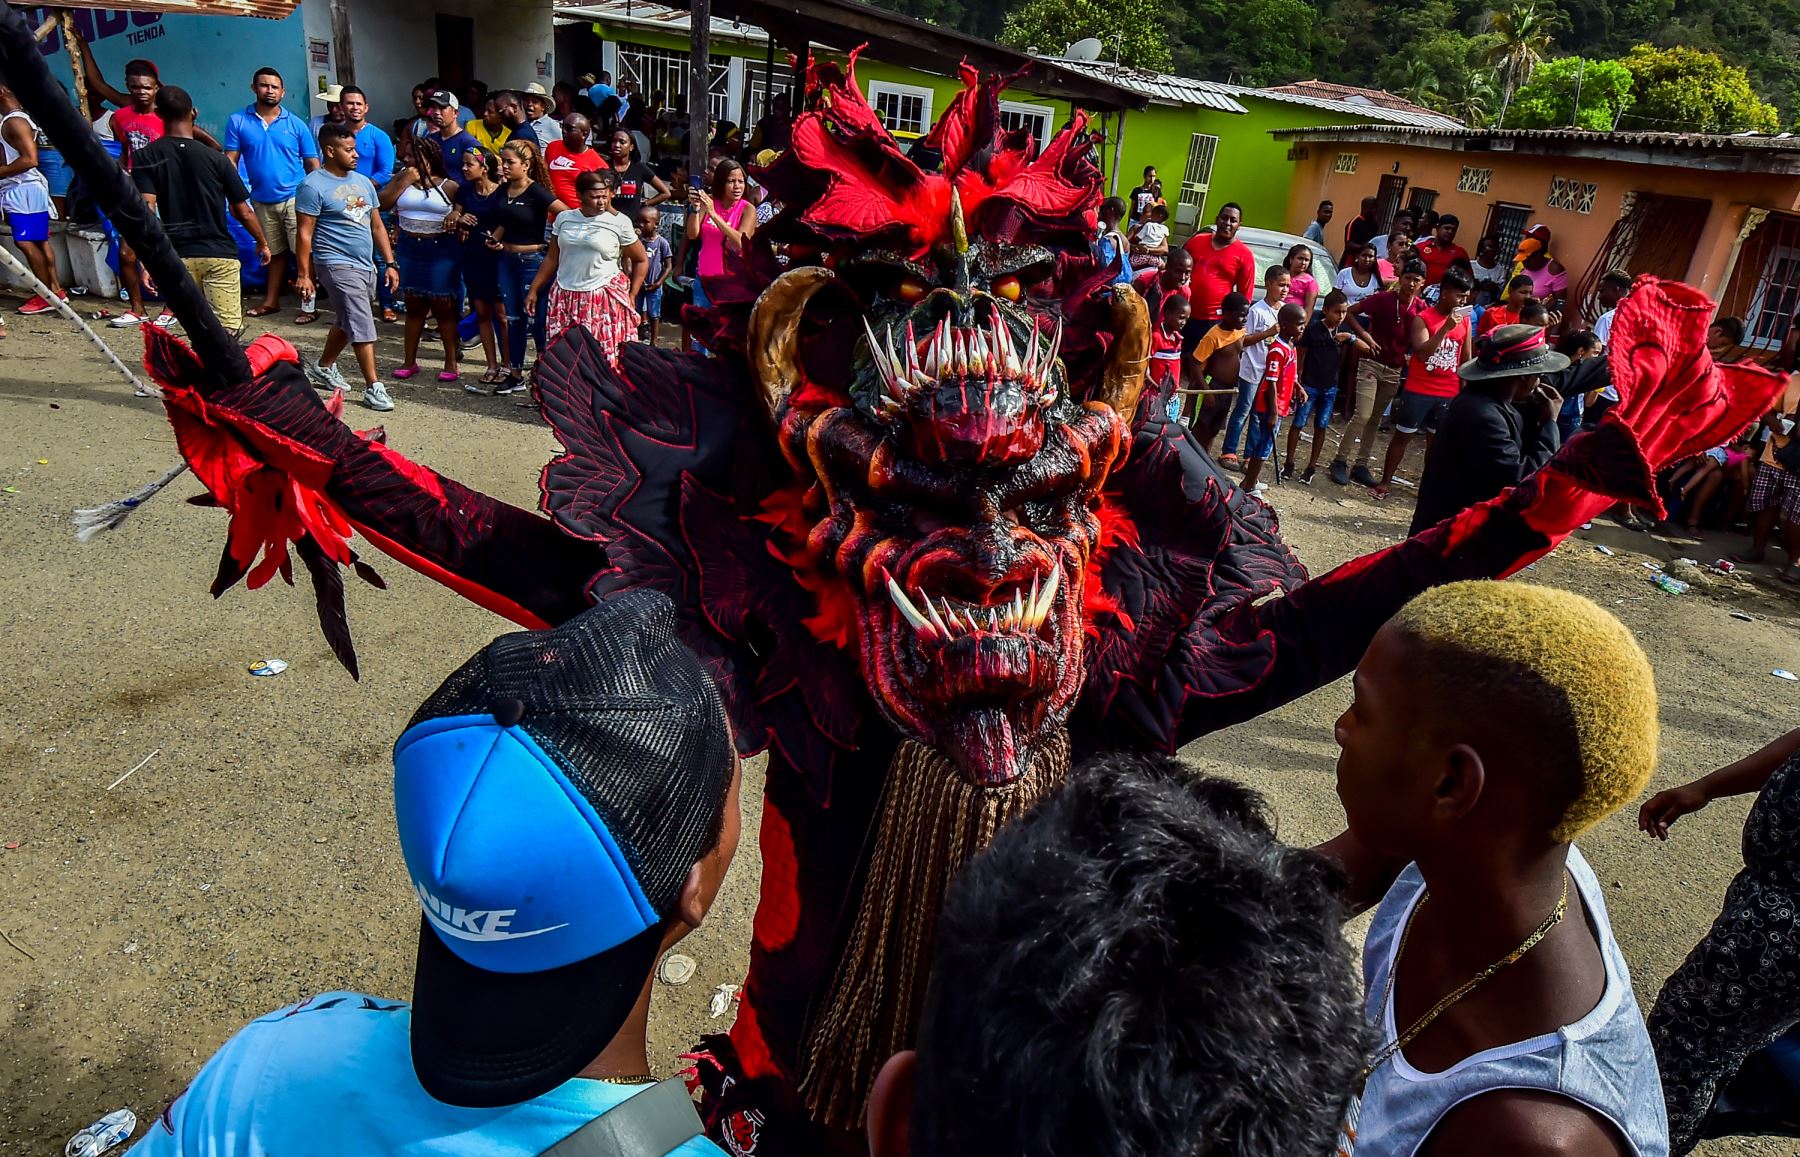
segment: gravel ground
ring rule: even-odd
[[[348,604],[364,670],[358,685],[332,659],[317,631],[309,593],[281,587],[207,596],[226,519],[181,501],[199,488],[186,478],[103,542],[76,544],[69,511],[130,492],[177,460],[159,405],[137,398],[62,319],[12,317],[0,353],[0,465],[1,682],[16,704],[0,728],[0,932],[0,987],[9,997],[0,1015],[0,1151],[47,1152],[82,1124],[119,1105],[153,1116],[220,1042],[249,1018],[310,993],[339,987],[405,997],[418,919],[392,832],[388,749],[422,695],[505,625],[396,563],[375,556],[390,590],[353,585]],[[1673,543],[1599,524],[1529,571],[1530,580],[1576,589],[1615,609],[1643,640],[1661,680],[1665,757],[1655,787],[1669,786],[1737,757],[1793,724],[1800,687],[1768,676],[1777,666],[1800,670],[1800,633],[1791,596],[1764,575],[1670,597],[1650,586],[1643,561],[1724,555],[1735,542]],[[1584,838],[1645,1004],[1709,923],[1733,872],[1747,801],[1738,799],[1684,820],[1667,846],[1643,839],[1623,813]],[[553,440],[532,409],[417,379],[391,387],[399,409],[352,420],[385,426],[395,448],[505,499],[530,506]],[[1347,680],[1252,722],[1191,745],[1184,759],[1255,784],[1276,804],[1286,839],[1312,843],[1340,830],[1330,724],[1348,700]],[[754,837],[761,804],[760,760],[745,781],[746,839],[714,918],[682,948],[700,967],[684,987],[660,986],[652,1022],[653,1060],[666,1072],[696,1034],[728,1024],[707,1012],[715,987],[741,978],[759,865]],[[1269,494],[1301,556],[1317,571],[1396,539],[1409,513],[1404,497],[1381,505],[1321,480],[1313,489],[1284,484]],[[1787,1143],[1735,1140],[1702,1148],[1707,1155],[1794,1153]],[[251,678],[247,665],[276,656],[292,664],[279,678]],[[140,355],[134,332],[104,332],[128,363]],[[315,351],[324,328],[274,327]],[[384,329],[382,367],[397,364],[397,329]]]

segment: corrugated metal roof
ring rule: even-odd
[[[1243,114],[1249,111],[1219,84],[1135,69],[1104,62],[1092,62],[1047,56],[1042,58],[1066,69],[1108,82],[1137,93],[1151,100],[1172,104],[1204,107],[1227,113]]]
[[[103,8],[180,15],[248,16],[274,20],[283,20],[294,11],[299,0],[104,0]]]
[[[1271,135],[1280,138],[1331,139],[1335,137],[1361,137],[1372,134],[1481,142],[1536,141],[1599,146],[1655,147],[1724,150],[1800,151],[1800,137],[1793,134],[1770,135],[1758,133],[1718,134],[1647,131],[1621,131],[1605,132],[1571,129],[1471,129],[1460,125],[1452,128],[1375,125],[1338,125],[1273,130]]]
[[[1219,85],[1228,93],[1333,111],[1383,125],[1420,129],[1462,130],[1465,126],[1453,118],[1432,113],[1386,108],[1369,101],[1339,100],[1275,89],[1252,88],[1232,85]]]
[[[601,0],[597,3],[557,4],[554,10],[555,19],[564,23],[603,21],[617,25],[659,29],[674,34],[687,35],[692,28],[691,13],[685,9],[639,0]],[[767,32],[757,25],[713,17],[710,21],[711,37],[763,43],[767,40]]]

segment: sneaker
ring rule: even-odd
[[[1342,486],[1349,484],[1348,464],[1342,459],[1332,461],[1329,467],[1329,476],[1333,483]]]
[[[1315,473],[1314,469],[1310,468],[1301,473],[1298,480],[1301,485],[1310,486],[1313,484]]]
[[[363,403],[371,409],[382,412],[394,410],[395,405],[382,383],[374,382],[366,385],[363,395]]]
[[[1350,481],[1362,486],[1373,487],[1379,485],[1379,480],[1366,465],[1357,465],[1350,474]]]
[[[351,389],[348,382],[334,366],[327,367],[315,362],[305,363],[305,374],[316,388],[324,390],[341,390],[348,394]]]
[[[143,321],[142,317],[130,311],[127,311],[111,319],[107,323],[110,328],[130,328],[140,326]],[[30,306],[43,300],[40,296],[27,303],[27,307],[20,309],[22,313],[27,312]]]
[[[1295,478],[1296,470],[1291,460],[1282,469],[1279,476],[1284,480],[1291,480]]]
[[[41,295],[34,295],[20,307],[17,312],[22,315],[36,315],[53,311],[56,307]]]
[[[524,392],[529,389],[529,379],[522,376],[518,378],[509,378],[498,385],[494,391],[495,395],[507,395]]]

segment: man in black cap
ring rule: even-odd
[[[653,971],[659,956],[702,922],[718,892],[739,840],[739,768],[718,690],[697,659],[676,640],[673,607],[659,594],[637,590],[601,604],[556,629],[503,635],[462,666],[422,705],[395,746],[395,803],[401,848],[422,914],[412,1005],[345,992],[316,996],[250,1023],[214,1056],[134,1151],[144,1154],[354,1153],[593,1154],[608,1157],[718,1157],[679,1079],[658,1083],[649,1074],[645,1037]]]
[[[460,105],[456,96],[445,89],[438,88],[426,92],[422,99],[422,116],[432,129],[430,136],[439,146],[443,156],[446,173],[460,173],[464,153],[480,143],[462,128],[459,117]]]
[[[1549,346],[1542,328],[1530,325],[1507,325],[1493,331],[1478,341],[1476,357],[1458,368],[1463,388],[1450,405],[1427,452],[1410,534],[1416,534],[1519,483],[1550,460],[1561,444],[1556,420],[1564,399],[1540,377],[1568,368],[1569,359]]]

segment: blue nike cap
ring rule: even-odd
[[[632,1008],[660,950],[663,929],[692,866],[717,846],[736,762],[720,697],[711,676],[678,640],[673,606],[660,594],[634,590],[609,599],[555,629],[502,635],[462,666],[421,706],[394,749],[396,818],[405,863],[422,911],[412,1022],[413,1067],[427,1093],[448,1103],[478,1108],[522,1103],[574,1077],[611,1040]]]

